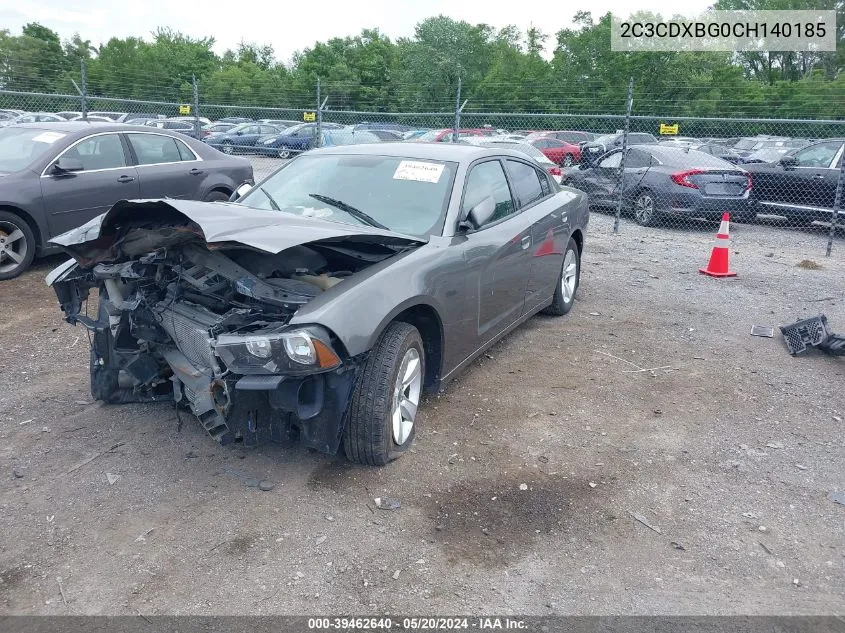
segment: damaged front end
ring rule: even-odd
[[[283,247],[279,252],[268,252],[265,244],[254,245],[230,230],[225,241],[208,243],[200,203],[191,203],[189,210],[176,208],[175,202],[121,203],[123,208],[105,215],[96,231],[83,227],[78,236],[55,240],[74,258],[48,275],[69,324],[81,323],[92,332],[90,367],[92,396],[107,403],[170,401],[190,409],[210,435],[222,444],[302,441],[306,446],[331,454],[337,451],[342,433],[343,419],[362,357],[349,357],[334,334],[319,325],[293,326],[287,324],[300,307],[369,266],[408,248],[409,240],[340,234],[311,242],[300,239],[279,240]],[[240,218],[245,235],[267,219]],[[96,295],[96,309],[88,310],[89,295]],[[232,210],[232,223],[238,223],[237,210]],[[135,205],[134,213],[126,213],[126,205]]]

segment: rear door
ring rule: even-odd
[[[200,190],[205,170],[199,157],[181,140],[162,134],[138,132],[126,134],[136,164],[140,183],[140,198],[157,198],[164,197],[186,199],[197,199],[200,195]]]
[[[622,157],[622,150],[617,150],[608,154],[602,158],[594,169],[594,190],[593,194],[597,203],[606,205],[611,203],[615,203],[616,198],[615,193],[618,186],[619,169]]]
[[[475,276],[478,280],[478,301],[475,339],[465,355],[481,347],[519,319],[523,312],[527,285],[531,267],[530,249],[532,245],[532,217],[519,213],[511,192],[501,161],[497,159],[490,159],[474,164],[468,173],[462,203],[463,215],[487,197],[492,197],[495,204],[495,213],[482,227],[466,234],[465,250],[468,268],[478,267]]]
[[[803,186],[798,204],[832,211],[839,175],[839,164],[842,154],[842,142],[826,142],[813,147],[813,152],[798,151],[795,155],[799,162],[795,170],[801,173]]]
[[[550,298],[553,294],[562,266],[566,243],[569,235],[569,222],[568,215],[558,204],[554,197],[555,190],[550,182],[547,174],[527,163],[513,159],[506,159],[505,164],[508,177],[517,204],[524,223],[531,226],[531,243],[527,250],[529,254],[529,276],[525,292],[525,305],[522,313],[532,311]]]
[[[77,227],[105,212],[117,201],[139,197],[139,183],[137,170],[133,165],[120,133],[103,133],[89,136],[75,143],[57,155],[56,160],[46,167],[40,179],[42,194],[50,228],[51,234],[56,235]],[[51,166],[62,157],[75,159],[81,162],[84,170],[57,175],[51,172]]]

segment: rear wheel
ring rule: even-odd
[[[25,271],[33,261],[36,247],[35,237],[27,222],[15,214],[0,211],[0,280],[8,280],[16,277]]]
[[[410,324],[396,321],[387,328],[361,368],[348,410],[343,435],[344,451],[352,462],[369,465],[383,465],[401,456],[412,445],[416,429],[415,419],[421,396],[425,366],[423,343],[418,330]]]
[[[580,282],[580,254],[577,244],[574,239],[570,238],[564,255],[564,259],[553,299],[552,304],[543,311],[547,315],[561,316],[567,314],[574,304],[575,298]]]
[[[566,154],[563,158],[562,163],[561,163],[563,167],[570,167],[573,163],[573,156],[570,154]]]
[[[634,202],[633,208],[635,221],[642,226],[655,226],[657,215],[655,208],[656,203],[652,192],[646,190],[639,193]]]
[[[227,140],[223,143],[222,147],[222,151],[227,154],[233,154],[234,152],[234,148],[231,142]]]
[[[284,159],[289,158],[291,155],[291,151],[288,149],[283,147],[278,149],[278,157]]]

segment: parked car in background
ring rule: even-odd
[[[153,113],[129,113],[124,116],[120,122],[130,124],[139,124],[135,121],[142,120],[152,120],[163,119],[168,118],[164,115]]]
[[[204,137],[203,141],[227,154],[253,152],[260,137],[267,137],[280,134],[282,130],[277,126],[252,123],[241,123],[227,131],[214,133]]]
[[[54,113],[66,120],[71,120],[82,115],[81,111],[62,111]]]
[[[123,112],[99,111],[89,111],[88,115],[107,118],[114,122],[118,122],[129,113]]]
[[[188,122],[194,124],[195,120],[199,120],[201,126],[212,124],[211,120],[205,117],[200,117],[196,118],[192,116],[174,116],[172,117],[168,117],[164,120],[173,121],[179,121]]]
[[[398,132],[404,133],[412,130],[412,127],[407,125],[387,122],[362,122],[354,125],[354,130],[392,130]]]
[[[792,226],[808,226],[817,221],[830,221],[833,216],[833,209],[838,179],[845,143],[845,139],[827,139],[793,151],[783,156],[776,163],[756,163],[742,166],[750,173],[754,183],[752,194],[758,213],[784,217]]]
[[[550,160],[556,164],[568,167],[581,161],[581,149],[578,145],[554,138],[541,136],[530,135],[524,138],[524,142],[532,145],[543,153]]]
[[[81,115],[70,120],[75,122],[79,121],[91,123],[114,123],[114,120],[107,117],[103,116],[88,114],[85,119]]]
[[[302,123],[290,127],[273,136],[265,138],[258,142],[255,147],[255,152],[260,154],[274,156],[281,158],[288,158],[294,155],[316,147],[317,129],[316,123]],[[345,126],[333,123],[323,122],[322,127],[326,131],[343,129]]]
[[[690,149],[706,153],[731,163],[735,164],[739,161],[739,157],[732,150],[725,146],[711,142],[701,142],[697,143],[683,144]]]
[[[492,137],[473,137],[462,139],[461,142],[478,146],[486,147],[507,149],[517,151],[529,157],[550,175],[557,183],[561,183],[562,173],[559,164],[551,160],[538,148],[534,145],[530,143],[509,140],[506,136],[496,136]]]
[[[620,133],[616,133],[600,136],[582,146],[582,161],[589,163],[601,157],[610,150],[622,147],[624,134]],[[646,133],[628,133],[628,146],[657,144],[657,140],[652,134]]]
[[[198,137],[194,122],[186,120],[157,119],[155,120],[150,120],[144,125],[147,127],[157,128],[179,133],[194,138]]]
[[[658,142],[664,144],[685,144],[689,145],[696,144],[700,144],[702,141],[699,139],[692,137],[670,135],[659,136]]]
[[[223,444],[253,446],[294,437],[309,448],[332,455],[342,448],[350,461],[381,466],[405,454],[414,443],[417,412],[425,392],[436,393],[485,350],[538,312],[560,317],[574,308],[589,212],[584,193],[561,188],[520,152],[455,144],[386,144],[320,149],[298,157],[233,204],[218,205],[182,200],[123,201],[85,228],[69,232],[53,240],[74,258],[48,275],[68,322],[94,328],[90,353],[91,389],[95,399],[117,403],[159,400],[180,394],[178,406],[189,408],[212,438]],[[114,327],[94,326],[81,310],[91,288],[99,298],[99,315]],[[188,222],[195,230],[173,231]]]
[[[584,131],[561,130],[557,131],[534,131],[527,135],[529,137],[535,137],[554,138],[575,145],[592,141],[596,137],[592,133]]]
[[[711,155],[686,148],[677,148],[655,143],[633,146],[627,149],[622,188],[623,206],[632,211],[636,222],[644,226],[652,226],[668,218],[691,218],[720,219],[725,211],[731,212],[731,219],[740,222],[751,222],[756,215],[755,204],[751,197],[752,177],[745,170]],[[588,192],[591,205],[615,207],[619,196],[619,169],[622,157],[622,149],[616,149],[602,156],[598,161],[563,171],[563,183]]]
[[[810,142],[802,139],[785,138],[785,139],[759,141],[750,151],[745,151],[741,152],[737,160],[737,164],[745,164],[765,162],[775,162],[781,157],[792,151],[806,146]]]
[[[298,124],[302,122],[300,121],[279,119],[260,119],[255,123],[273,125],[280,128],[280,129],[284,129]]]
[[[322,139],[319,147],[332,147],[357,144],[366,144],[383,142],[383,139],[373,130],[335,129],[322,132]]]
[[[232,123],[223,123],[217,122],[206,125],[201,128],[201,137],[204,139],[212,134],[228,132],[239,124]]]
[[[411,139],[405,139],[419,142],[452,142],[454,130],[453,128],[445,128],[441,129],[431,130]],[[459,138],[487,136],[494,136],[498,135],[497,131],[491,128],[463,128],[459,130]]]
[[[368,130],[361,130],[362,132],[366,131],[376,136],[381,140],[387,142],[404,140],[404,132],[398,130],[386,129],[388,130],[376,129],[370,129]]]
[[[19,116],[7,122],[8,125],[26,123],[49,122],[64,122],[65,119],[53,113],[39,112],[27,113]]]
[[[0,280],[15,277],[24,271],[35,257],[57,251],[47,243],[52,237],[83,224],[106,211],[116,202],[123,199],[164,197],[205,200],[227,200],[240,184],[253,181],[252,168],[248,161],[228,157],[197,141],[165,130],[111,123],[93,125],[83,122],[23,124],[0,129],[0,276]]]
[[[237,124],[253,122],[253,119],[246,117],[224,117],[217,120],[218,123],[232,123]]]
[[[425,129],[414,129],[404,133],[403,136],[403,140],[411,140],[416,139],[421,136],[430,131],[431,130]]]

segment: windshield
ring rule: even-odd
[[[48,150],[58,140],[64,137],[65,133],[57,131],[31,128],[4,127],[0,129],[0,172],[8,173],[23,170]]]
[[[594,140],[594,143],[605,145],[612,144],[616,139],[618,135],[612,134],[614,135],[604,135],[600,136]]]
[[[239,202],[254,208],[273,209],[277,206],[279,211],[346,224],[367,225],[360,215],[343,210],[342,206],[353,207],[392,231],[422,237],[441,233],[452,184],[457,167],[454,162],[407,159],[395,156],[330,154],[306,155],[294,159],[278,172],[249,192]]]
[[[744,150],[748,150],[753,148],[759,143],[759,139],[743,139],[739,141],[734,145],[734,149]]]

